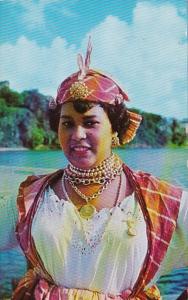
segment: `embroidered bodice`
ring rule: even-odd
[[[30,176],[20,186],[17,201],[17,213],[15,202],[11,199],[4,201],[1,206],[2,218],[0,224],[1,249],[11,248],[16,243],[12,233],[17,222],[16,234],[21,247],[34,268],[20,282],[14,294],[14,299],[19,299],[23,293],[33,290],[33,284],[37,285],[38,292],[42,292],[51,298],[51,293],[59,293],[63,284],[63,290],[67,296],[67,290],[74,296],[90,289],[92,300],[95,293],[102,297],[113,294],[118,295],[122,285],[123,293],[133,287],[132,295],[143,295],[144,289],[156,282],[157,278],[169,272],[174,268],[187,266],[188,256],[187,248],[188,242],[187,228],[188,224],[188,193],[179,188],[158,179],[146,173],[133,171],[124,164],[124,171],[131,181],[134,188],[134,194],[122,201],[121,205],[110,209],[103,209],[94,216],[92,222],[80,222],[80,217],[73,204],[59,199],[48,187],[62,175],[62,170],[45,176]],[[133,233],[127,218],[130,213],[128,203],[132,203],[131,215],[136,216],[139,221],[139,215],[135,214],[141,207],[141,224],[147,224],[143,231],[142,226],[136,226],[137,234],[129,237],[128,230]],[[100,238],[93,244],[94,252],[90,253],[84,249],[83,244],[88,244],[89,239],[94,237],[93,226],[97,231]],[[49,274],[45,272],[44,266],[50,275],[49,282],[53,279],[56,288],[48,287],[47,281],[37,282],[38,278],[47,278]],[[97,215],[103,217],[94,227]],[[113,273],[114,284],[109,288],[111,277]],[[77,238],[77,242],[69,244],[73,236]],[[89,266],[93,277],[87,277]],[[72,273],[71,287],[67,287]],[[96,290],[106,292],[97,294]],[[83,289],[77,288],[80,284]],[[119,261],[117,273],[117,261]],[[146,226],[147,228],[147,240],[146,237]],[[122,243],[121,237],[125,238]],[[92,248],[91,244],[87,247]]]
[[[133,194],[122,201],[119,205],[112,208],[104,208],[95,214],[92,219],[88,220],[82,219],[74,205],[70,202],[59,198],[49,186],[45,191],[44,198],[40,203],[34,218],[32,228],[32,234],[38,252],[47,270],[56,284],[70,288],[85,288],[90,290],[106,292],[116,294],[127,288],[133,288],[143,263],[147,250],[147,246],[146,225],[140,207]],[[130,222],[134,222],[134,230],[130,236]]]

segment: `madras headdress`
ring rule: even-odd
[[[112,105],[123,103],[129,100],[128,96],[114,80],[108,76],[98,71],[89,68],[90,64],[90,57],[92,49],[90,38],[89,39],[88,46],[86,54],[85,61],[80,53],[78,56],[78,61],[79,71],[71,75],[64,80],[60,85],[58,89],[56,99],[51,100],[48,106],[52,109],[56,109],[57,104],[62,104],[69,101],[75,101],[79,99],[95,102],[101,102],[108,103]],[[134,137],[142,119],[140,115],[127,110],[129,117],[129,124],[124,136],[123,141],[124,144],[130,142]]]

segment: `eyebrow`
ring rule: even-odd
[[[96,115],[91,115],[87,116],[83,116],[83,119],[87,119],[96,118]],[[72,117],[68,115],[61,115],[60,118],[71,119],[72,119]]]
[[[72,119],[70,118],[73,118],[67,115],[61,115],[60,118]]]

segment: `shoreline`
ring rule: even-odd
[[[0,147],[0,151],[26,151],[31,150],[29,148],[21,147]]]
[[[162,147],[154,147],[146,145],[142,145],[140,144],[138,145],[129,145],[126,149],[140,149],[144,150],[151,149],[167,149],[171,150],[183,149],[187,150],[188,149],[188,145],[178,146],[167,146],[169,145]],[[39,151],[44,150],[48,151],[59,150],[61,149],[32,149],[24,147],[0,147],[0,152],[13,151]],[[124,147],[117,147],[118,150],[124,149],[126,148]]]

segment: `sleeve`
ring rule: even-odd
[[[16,203],[16,197],[13,195],[9,194],[5,195],[1,194],[0,197],[0,246],[0,250],[7,250],[16,247],[18,244],[15,233],[15,230],[18,217],[18,213]]]
[[[180,208],[177,221],[177,225],[172,237],[171,241],[169,246],[165,257],[159,270],[157,274],[157,278],[158,278],[163,275],[165,275],[172,271],[174,269],[182,268],[184,267],[188,267],[188,191],[183,191],[180,206]]]

